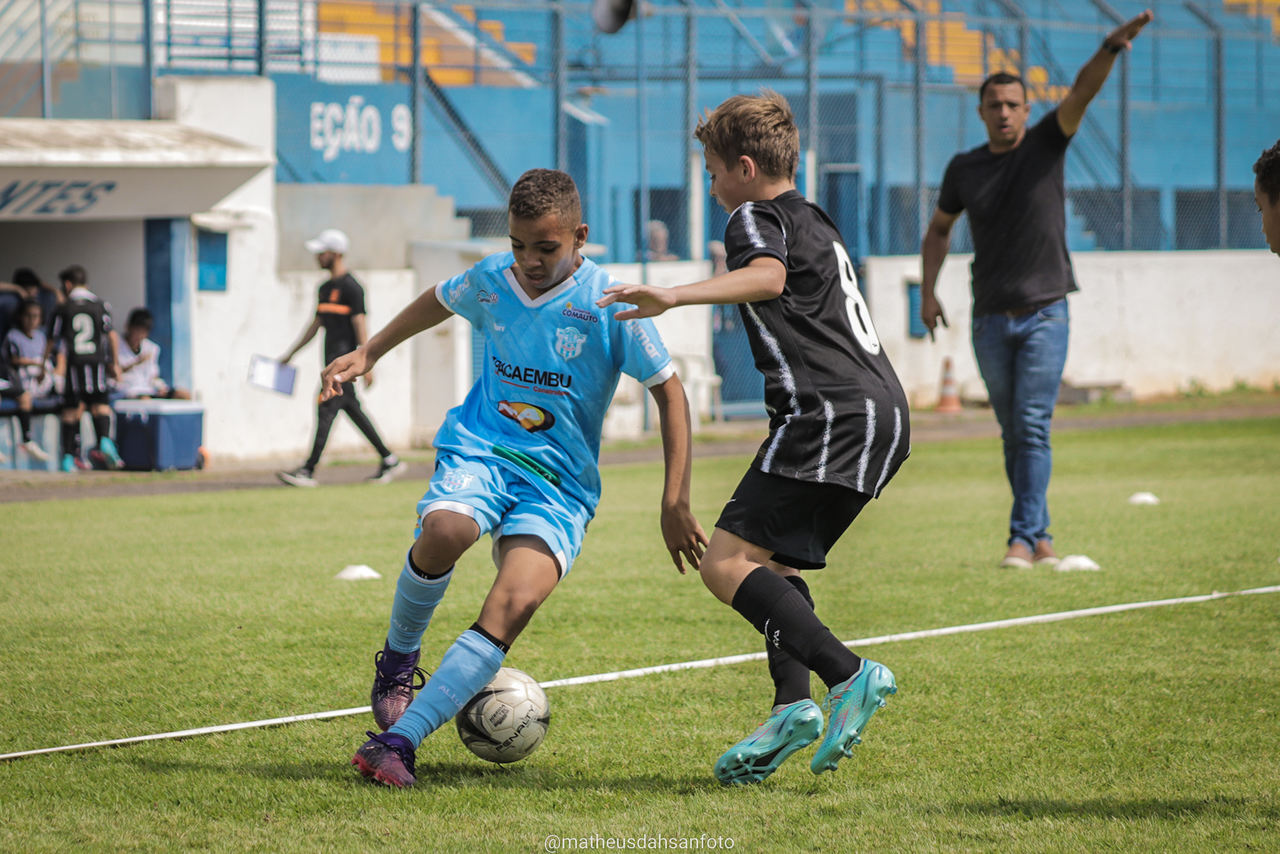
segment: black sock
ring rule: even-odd
[[[79,445],[80,441],[80,426],[78,421],[70,423],[64,421],[61,425],[61,437],[63,454],[69,454],[73,456],[79,456],[80,449]]]
[[[483,628],[477,622],[472,624],[469,628],[483,637],[490,642],[504,654],[508,653],[511,645],[501,640]]]
[[[19,410],[17,415],[21,432],[22,442],[26,443],[31,441],[31,414],[29,410]]]
[[[842,644],[818,618],[798,588],[762,565],[753,571],[743,580],[734,596],[732,606],[764,635],[768,644],[778,647],[817,674],[829,688],[857,672],[861,659]]]
[[[775,686],[774,706],[785,705],[811,697],[810,669],[778,647],[766,642],[766,649],[769,671]],[[785,576],[785,580],[799,591],[811,609],[815,606],[806,584],[801,576]]]
[[[105,414],[101,415],[96,414],[92,416],[93,423],[99,447],[104,438],[109,438],[110,434],[110,416]]]

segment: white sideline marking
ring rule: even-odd
[[[867,646],[1026,625],[1056,622],[1085,617],[1180,604],[1196,603],[1239,596],[1280,593],[1280,584],[1231,592],[1219,592],[1185,597],[1120,604],[885,635],[848,641],[845,646]],[[0,761],[44,754],[75,751],[101,747],[113,747],[149,741],[173,739],[363,714],[371,711],[370,705],[352,708],[199,728],[1,754]],[[764,659],[767,654],[759,652],[560,679],[540,683],[543,688],[548,688],[613,681],[662,673],[715,667]]]

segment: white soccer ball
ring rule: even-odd
[[[544,691],[534,679],[522,671],[508,667],[502,667],[492,681],[461,709],[455,719],[460,739],[469,750],[482,759],[501,764],[516,762],[530,755],[543,742],[550,723],[549,703]]]

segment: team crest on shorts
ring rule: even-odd
[[[575,358],[581,354],[583,345],[587,338],[587,334],[574,327],[556,328],[556,338],[555,349],[566,361]]]
[[[474,474],[461,470],[452,470],[447,472],[441,480],[440,485],[443,490],[447,492],[453,492],[465,489],[471,484],[474,479]]]

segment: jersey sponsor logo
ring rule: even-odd
[[[440,483],[442,489],[447,492],[454,492],[465,489],[471,484],[474,479],[474,475],[468,472],[460,470],[451,470],[445,474]]]
[[[516,380],[534,385],[553,388],[570,388],[573,377],[569,374],[529,367],[525,367],[493,358],[493,365],[495,373],[506,379]]]
[[[599,322],[598,316],[594,313],[585,309],[577,308],[570,302],[566,306],[562,312],[562,316],[574,319],[595,323]]]
[[[574,327],[556,328],[556,339],[555,346],[556,352],[567,360],[573,359],[581,354],[583,345],[587,338],[587,334]]]
[[[464,276],[445,289],[445,297],[447,302],[454,305],[471,287],[469,276]]]
[[[655,359],[660,358],[659,350],[656,344],[649,335],[644,326],[634,320],[627,320],[625,324],[626,331],[638,344],[648,357]]]
[[[481,289],[477,293],[477,302],[489,305],[496,304],[498,301],[498,294]]]
[[[519,401],[504,401],[498,401],[498,409],[499,413],[517,422],[526,430],[530,432],[536,432],[548,429],[554,425],[556,419],[552,413],[537,406]]]

